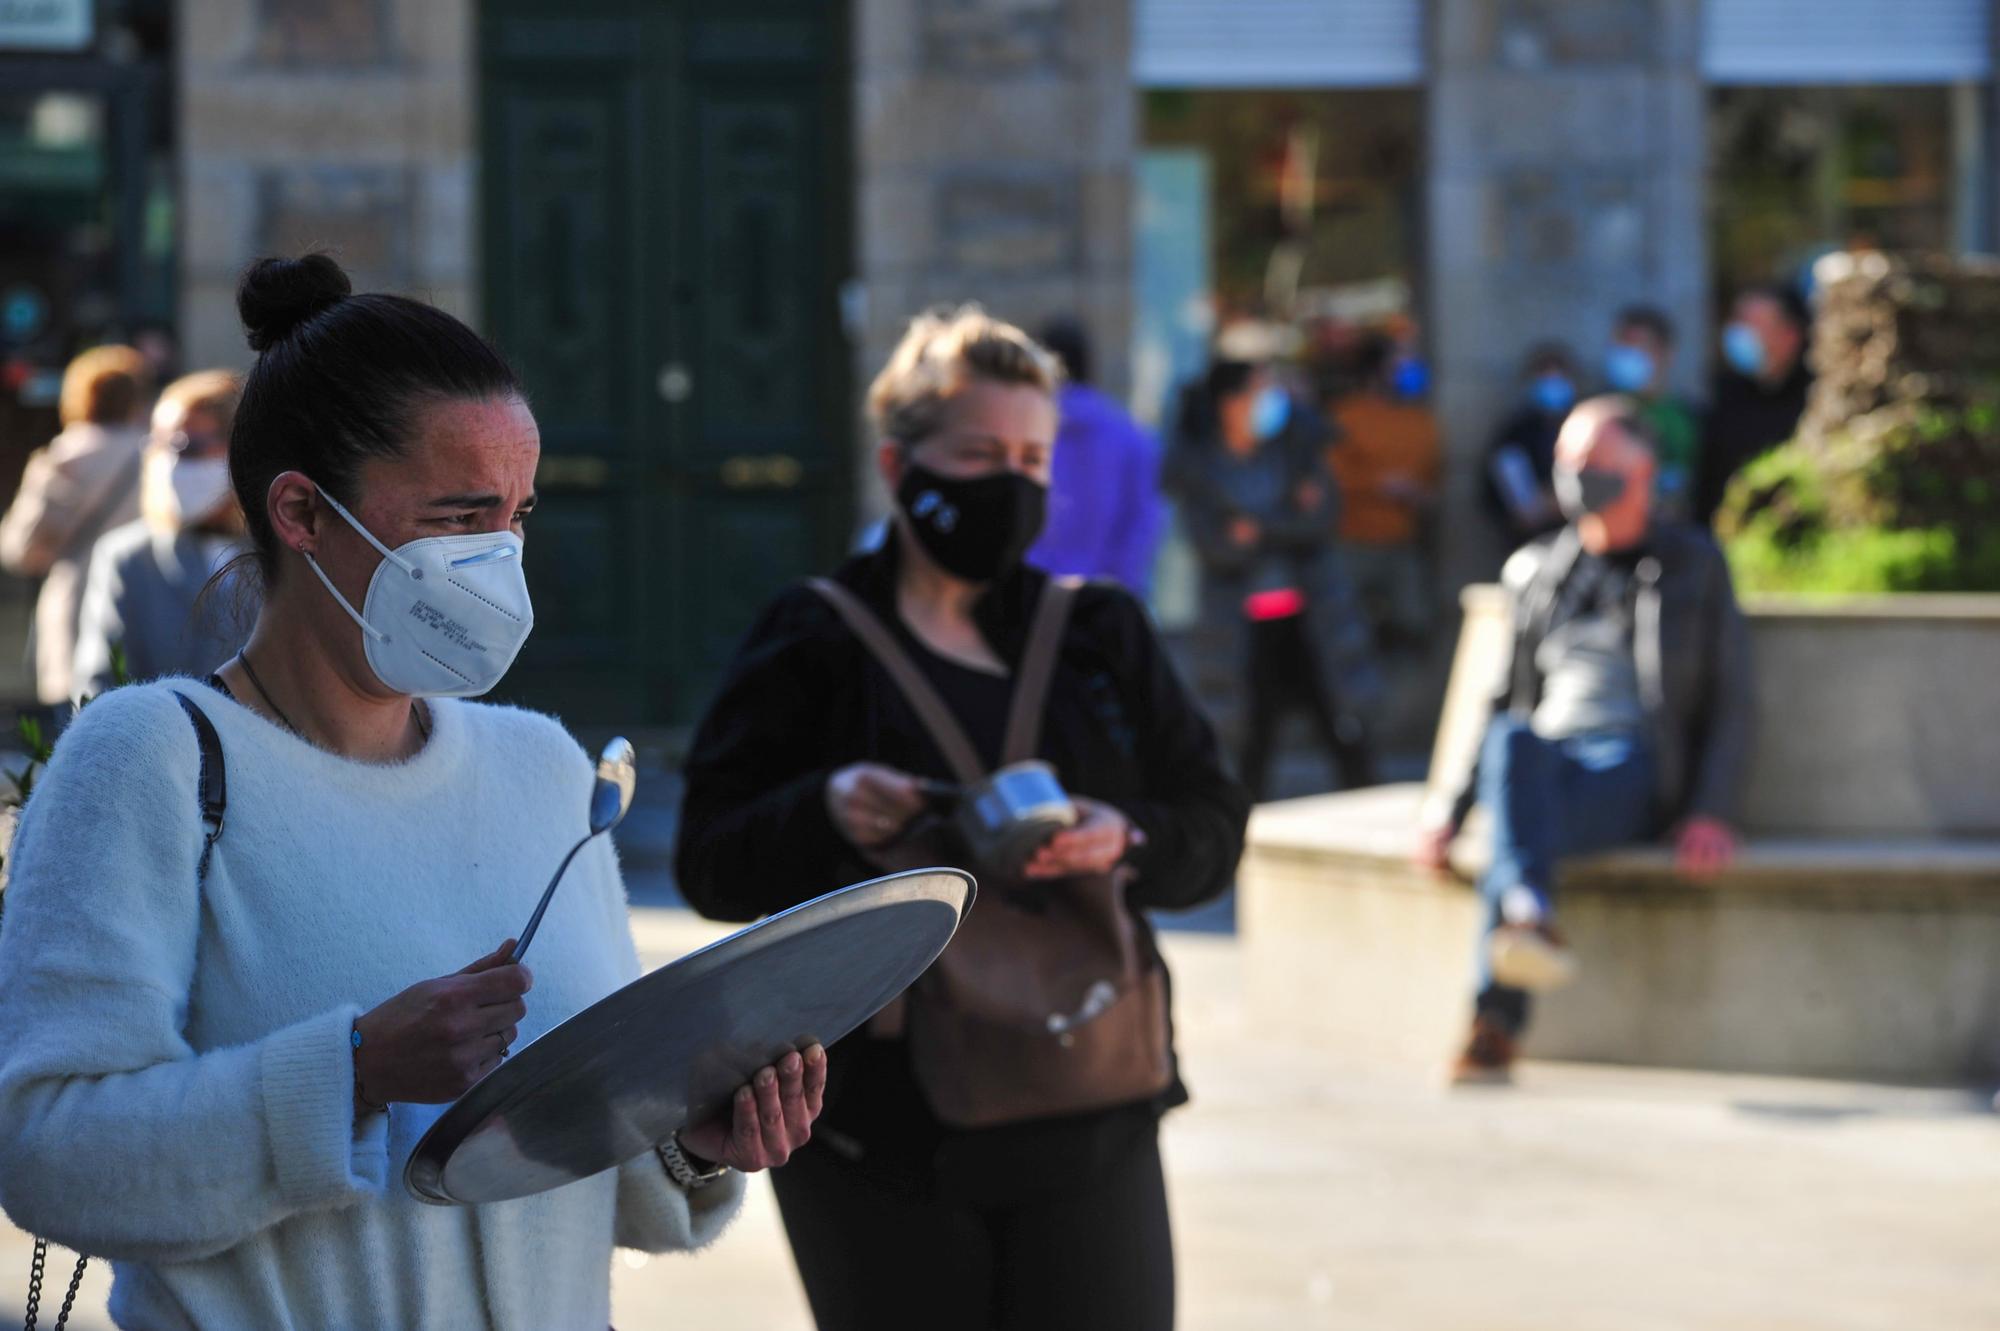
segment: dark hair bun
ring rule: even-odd
[[[237,305],[250,348],[261,353],[290,334],[297,327],[352,294],[352,283],[336,261],[324,253],[311,253],[295,259],[267,258],[256,261],[245,271],[237,292]]]

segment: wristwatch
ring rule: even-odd
[[[692,1192],[715,1183],[729,1172],[728,1166],[704,1161],[697,1164],[681,1147],[675,1135],[655,1145],[656,1153],[671,1180],[684,1192]]]

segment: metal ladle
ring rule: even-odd
[[[576,855],[590,840],[616,826],[627,813],[633,801],[636,782],[636,754],[628,739],[619,736],[606,744],[598,760],[589,813],[589,831],[569,851],[551,879],[511,955],[511,962],[520,963],[538,929],[544,914],[565,872]]]

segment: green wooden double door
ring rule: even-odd
[[[530,526],[527,565],[538,625],[502,693],[586,724],[682,723],[695,719],[756,610],[787,580],[831,564],[849,536],[853,442],[848,353],[839,307],[849,257],[846,27],[838,0],[485,0],[480,6],[484,324],[523,374],[542,433],[541,505]]]

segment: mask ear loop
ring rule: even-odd
[[[417,580],[421,580],[423,576],[422,570],[404,559],[384,544],[350,514],[342,505],[323,489],[319,487],[318,494],[343,520],[386,559]]]
[[[360,628],[364,633],[380,642],[390,642],[389,636],[360,615],[341,593],[311,554],[301,551],[309,566],[339,605]]]
[[[412,565],[387,547],[362,525],[336,500],[321,487],[316,486],[317,493],[343,520],[386,559],[418,581],[422,579],[422,570]],[[363,632],[379,642],[390,642],[392,637],[365,619],[341,593],[310,552],[301,550],[309,566],[336,601]]]

